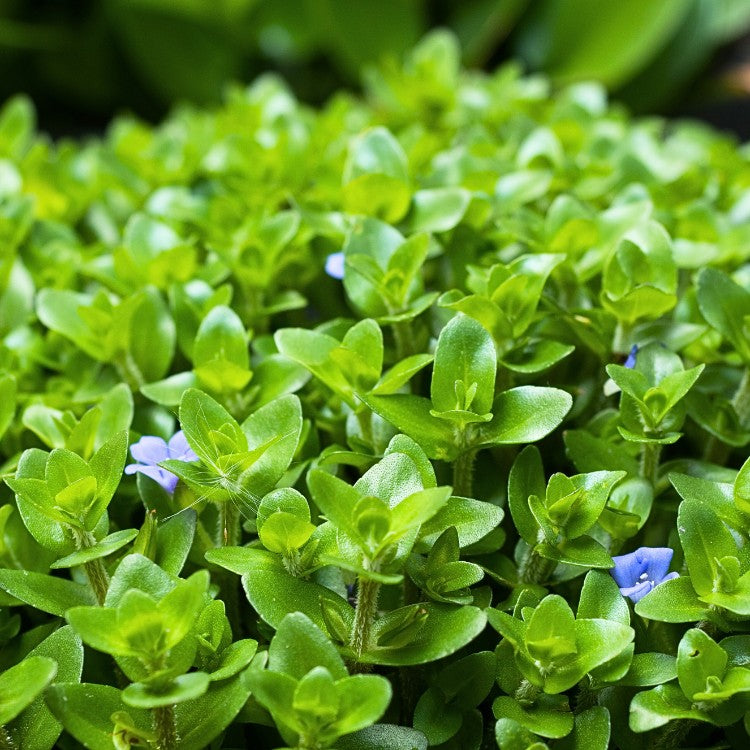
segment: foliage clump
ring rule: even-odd
[[[318,111],[304,107],[272,76],[230,91],[218,111],[180,109],[159,127],[120,117],[102,140],[53,144],[35,131],[29,102],[15,98],[0,112],[0,618],[0,747],[192,748],[227,746],[322,748],[632,748],[742,744],[750,721],[750,464],[743,465],[750,436],[750,158],[729,139],[695,124],[631,119],[593,84],[558,90],[509,66],[489,75],[461,71],[453,39],[439,32],[425,39],[404,61],[370,76],[364,101],[342,93]]]

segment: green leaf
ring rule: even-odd
[[[23,570],[0,569],[0,588],[15,597],[37,609],[58,616],[64,616],[69,608],[85,605],[92,605],[96,603],[92,592],[89,586],[65,579]]]
[[[618,681],[618,685],[627,685],[640,687],[657,685],[671,681],[677,677],[677,665],[675,656],[656,652],[634,654],[629,671]]]
[[[701,630],[693,627],[683,635],[678,648],[677,661],[677,675],[681,689],[688,698],[693,699],[696,694],[707,691],[707,681],[710,676],[721,680],[724,676],[728,660],[728,655],[717,643]]]
[[[366,404],[377,414],[393,424],[396,428],[416,441],[430,458],[442,460],[453,460],[459,453],[455,440],[454,429],[452,425],[432,415],[431,411],[432,407],[431,401],[423,397],[404,394],[384,396],[369,394],[361,396]]]
[[[336,744],[337,750],[428,750],[428,741],[422,733],[414,729],[390,724],[376,724],[337,740]]]
[[[471,193],[461,188],[449,187],[436,188],[419,190],[414,193],[410,212],[406,219],[410,233],[425,232],[445,232],[454,228],[462,219],[469,205],[471,198]]]
[[[696,622],[704,618],[708,612],[708,608],[698,597],[694,589],[690,577],[683,576],[663,582],[657,586],[637,603],[635,609],[636,613],[645,618],[665,622]]]
[[[571,732],[574,722],[574,717],[568,706],[568,700],[562,696],[540,696],[533,706],[526,707],[522,706],[515,700],[507,696],[499,696],[493,703],[492,707],[494,716],[498,719],[508,719],[514,721],[535,734],[554,739],[563,737]]]
[[[285,569],[281,561],[275,555],[258,550],[247,550],[254,553],[247,556],[243,571],[242,584],[248,599],[263,620],[277,628],[286,615],[293,612],[301,612],[311,619],[318,627],[325,630],[325,623],[322,616],[320,601],[325,598],[348,623],[353,622],[353,610],[346,600],[323,586],[291,576]],[[220,550],[216,550],[206,557],[211,561],[218,562]]]
[[[494,394],[494,387],[497,364],[494,344],[490,335],[482,325],[472,318],[460,314],[453,317],[441,332],[437,344],[431,387],[432,406],[438,411],[467,410],[483,416],[491,411]]]
[[[201,459],[218,470],[219,459],[222,455],[243,452],[248,445],[245,436],[237,423],[229,413],[211,397],[196,389],[188,389],[183,395],[180,405],[180,423],[190,446]]]
[[[85,747],[94,750],[114,750],[112,735],[114,726],[111,717],[118,712],[126,712],[138,728],[148,736],[151,732],[151,718],[148,712],[129,708],[122,702],[119,690],[108,685],[67,683],[53,685],[49,689],[45,698],[52,712],[70,734]]]
[[[594,706],[575,716],[574,730],[557,745],[564,750],[605,750],[609,747],[611,723],[609,711],[604,706]]]
[[[646,732],[662,726],[673,720],[686,719],[705,720],[704,713],[694,708],[692,703],[676,685],[660,685],[650,691],[638,692],[631,702],[629,722],[631,730],[638,732]]]
[[[531,386],[522,386],[500,393],[496,399],[492,409],[494,416],[491,422],[478,426],[476,443],[481,445],[490,444],[518,444],[538,441],[558,427],[572,406],[572,398],[567,392],[554,388]]]
[[[121,693],[122,699],[125,704],[131,707],[147,709],[177,704],[194,700],[205,693],[210,683],[209,676],[203,672],[191,672],[176,676],[165,688],[157,690],[143,683],[133,683],[127,686]]]
[[[4,671],[0,676],[0,726],[5,725],[15,718],[34,701],[38,694],[48,686],[54,678],[57,671],[57,663],[51,659],[43,656],[29,656],[18,664]]]
[[[693,587],[699,595],[705,595],[717,590],[719,579],[719,571],[717,561],[723,557],[736,557],[739,553],[731,533],[711,508],[706,505],[692,501],[684,501],[680,506],[678,514],[678,527],[680,538]]]
[[[605,619],[625,625],[630,625],[629,608],[616,583],[610,574],[592,569],[585,577],[579,600],[577,618],[596,619]]]
[[[40,656],[54,659],[57,664],[56,683],[75,683],[80,681],[84,656],[82,642],[70,627],[65,626],[56,630],[28,653],[27,658]],[[15,736],[22,747],[33,743],[40,750],[52,750],[63,728],[51,713],[43,697],[39,696],[10,725],[11,733]]]
[[[86,562],[107,556],[115,552],[125,546],[137,536],[138,532],[134,529],[121,530],[123,531],[114,532],[90,547],[85,547],[71,554],[57,560],[49,566],[53,569],[57,569],[68,568],[84,564]]]
[[[715,268],[704,268],[696,275],[696,289],[698,305],[701,313],[708,323],[729,341],[745,362],[750,362],[750,349],[744,327],[746,316],[750,315],[750,293],[736,283],[725,273]]]

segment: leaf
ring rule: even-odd
[[[55,716],[72,736],[85,747],[91,750],[114,750],[112,735],[114,726],[111,716],[118,712],[126,712],[137,727],[148,735],[151,730],[151,718],[148,712],[126,707],[120,697],[120,691],[105,684],[55,684],[49,688],[46,699],[49,706]]]
[[[65,579],[23,570],[0,569],[0,588],[15,597],[37,609],[58,616],[64,616],[68,609],[78,606],[97,604],[89,586]]]
[[[495,375],[497,367],[495,347],[491,336],[481,324],[472,318],[460,314],[453,317],[440,333],[436,350],[431,387],[431,397],[433,406],[437,411],[466,410],[482,415],[491,411],[494,394]]]
[[[254,550],[255,554],[247,560],[247,569],[242,576],[242,584],[248,599],[263,620],[277,629],[284,617],[291,612],[302,612],[320,628],[327,632],[320,605],[321,598],[325,598],[348,623],[353,622],[353,610],[347,601],[332,591],[318,584],[290,576],[277,556],[258,550]]]
[[[57,663],[49,658],[41,656],[28,656],[18,664],[4,671],[0,676],[0,726],[7,724],[14,719],[26,708],[32,703],[37,696],[54,678],[57,671]]]
[[[336,681],[347,677],[347,672],[343,662],[336,649],[322,630],[309,618],[299,611],[285,616],[280,623],[269,648],[268,668],[277,672],[281,672],[299,680],[316,667],[325,667]]]
[[[492,409],[494,416],[491,422],[478,426],[476,444],[518,444],[538,441],[558,427],[572,406],[572,398],[568,393],[559,389],[533,386],[522,386],[500,393],[496,399]]]
[[[708,612],[708,607],[700,600],[695,592],[690,577],[683,576],[666,581],[657,586],[636,604],[636,613],[645,618],[665,622],[697,622],[705,617]]]
[[[701,313],[708,323],[730,341],[745,362],[750,362],[750,349],[744,329],[744,320],[750,313],[750,293],[736,283],[725,273],[715,268],[703,268],[696,277],[696,291],[698,304]]]

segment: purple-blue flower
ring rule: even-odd
[[[636,358],[639,347],[636,343],[635,345],[633,345],[627,358],[624,363],[624,367],[631,369],[635,368],[636,362]]]
[[[198,461],[198,457],[190,447],[182,431],[178,431],[168,442],[159,437],[153,436],[144,436],[136,443],[130,446],[130,453],[137,463],[127,465],[124,470],[126,474],[143,473],[157,482],[170,494],[174,492],[178,479],[176,475],[166,469],[159,467],[158,463],[167,459],[172,459],[187,462]]]
[[[633,602],[637,602],[647,594],[656,586],[665,581],[678,577],[678,572],[667,573],[674,553],[671,548],[658,548],[642,547],[631,553],[613,557],[615,567],[610,572],[620,588],[621,594],[630,598]]]
[[[336,252],[329,255],[326,260],[325,266],[325,270],[328,275],[335,279],[341,280],[344,276],[344,256],[343,252]]]

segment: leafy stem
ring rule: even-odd
[[[377,611],[377,605],[380,583],[371,579],[360,576],[358,580],[357,600],[356,604],[354,622],[351,636],[350,645],[358,660],[364,651],[368,649],[370,645],[372,627]]]
[[[93,592],[99,605],[103,605],[109,588],[110,578],[101,558],[85,561],[83,566]],[[73,536],[78,550],[93,547],[96,543],[96,539],[90,532],[74,529]]]
[[[556,566],[555,562],[539,555],[535,548],[530,548],[525,555],[519,569],[519,578],[523,583],[532,584],[542,583],[546,581],[554,570]]]
[[[472,497],[473,489],[473,481],[474,461],[476,454],[476,449],[469,449],[458,456],[453,467],[453,492],[457,495],[463,497]]]
[[[231,500],[229,500],[218,504],[219,516],[217,546],[239,546],[240,536],[239,510]]]
[[[644,443],[642,449],[640,463],[640,468],[641,476],[648,481],[655,487],[657,482],[657,476],[659,464],[659,460],[661,451],[661,445],[657,443]]]
[[[153,709],[153,720],[154,728],[157,738],[157,750],[175,750],[178,746],[178,742],[174,706],[169,704],[168,706],[157,707]]]
[[[17,750],[17,746],[13,738],[8,729],[4,726],[0,726],[0,750]]]

